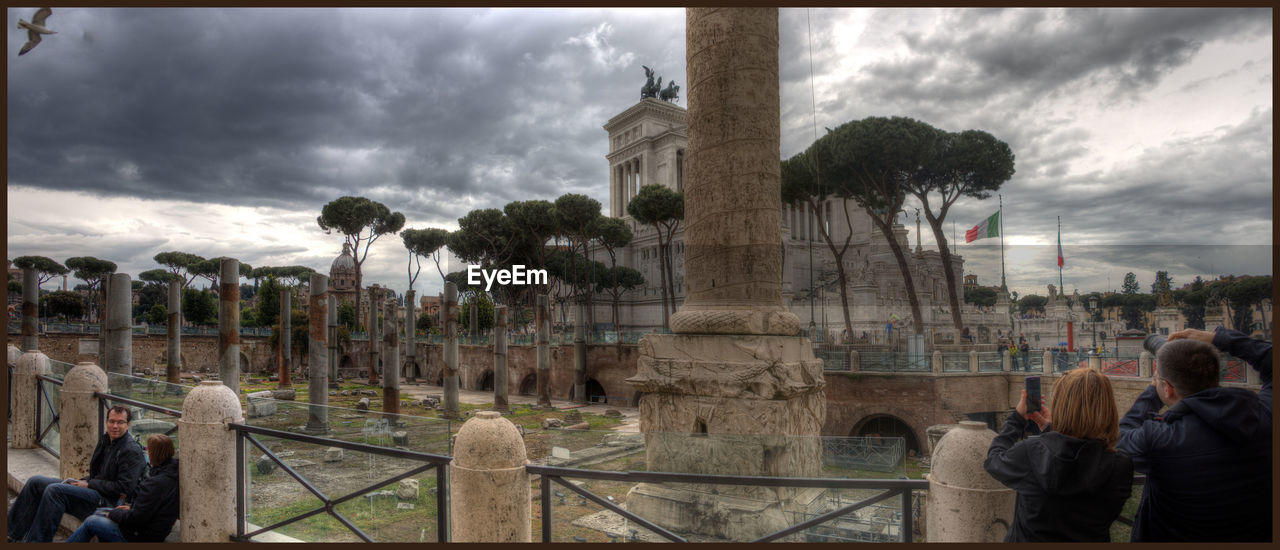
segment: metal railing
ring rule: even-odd
[[[900,530],[903,542],[912,542],[912,492],[916,490],[928,490],[928,480],[892,479],[787,478],[777,477],[715,475],[636,471],[616,472],[555,467],[530,464],[526,466],[526,472],[540,476],[542,543],[552,542],[552,483],[558,484],[584,498],[645,528],[672,542],[689,542],[687,539],[624,509],[614,503],[570,482],[565,478],[645,483],[681,483],[735,485],[764,487],[843,489],[882,489],[882,493],[761,537],[753,542],[768,542],[784,538],[896,496],[901,498],[902,524]]]
[[[931,355],[926,353],[920,354],[915,354],[891,352],[862,352],[859,359],[861,371],[878,372],[914,372],[925,373],[932,372]]]
[[[978,352],[978,372],[1003,372],[1003,352]]]
[[[969,359],[969,352],[944,352],[942,355],[942,372],[969,372],[970,368]]]
[[[237,433],[237,476],[237,532],[230,538],[234,542],[251,542],[253,537],[322,513],[328,514],[365,542],[375,541],[336,509],[337,505],[352,500],[380,487],[431,469],[436,469],[437,528],[438,542],[449,542],[449,499],[447,465],[452,461],[452,457],[306,435],[243,424],[232,423],[227,425]],[[337,498],[329,497],[253,436],[258,435],[397,458],[420,461],[426,464]],[[304,513],[278,521],[271,525],[246,533],[246,524],[248,475],[245,458],[246,443],[251,444],[322,502],[321,506]]]
[[[51,433],[58,433],[54,428],[60,429],[60,408],[56,403],[60,403],[60,395],[51,396],[45,384],[50,384],[60,389],[63,384],[62,380],[42,375],[37,375],[37,383],[36,424],[39,430],[36,442],[39,446],[60,459],[59,451],[45,444],[45,438]],[[48,425],[44,425],[42,412],[46,407],[50,415]]]
[[[902,468],[905,455],[905,439],[900,437],[821,437],[823,449],[823,463],[850,469],[886,472],[899,472]]]

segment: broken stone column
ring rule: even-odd
[[[585,313],[586,309],[584,304],[580,303],[577,306],[574,333],[574,403],[586,403],[590,400],[585,391],[586,370]]]
[[[80,362],[65,375],[60,397],[59,475],[62,479],[73,478],[84,478],[88,476],[90,463],[99,435],[99,401],[94,392],[108,392],[107,374],[93,362]]]
[[[224,257],[221,262],[218,308],[218,344],[220,381],[235,393],[239,393],[240,371],[240,352],[239,269],[239,260]]]
[[[782,303],[781,208],[779,159],[778,13],[776,9],[687,8],[686,12],[689,117],[685,189],[686,301],[670,321],[674,334],[650,334],[641,339],[636,376],[628,380],[645,396],[640,403],[640,430],[646,434],[646,470],[712,474],[817,477],[821,475],[821,443],[817,436],[826,416],[822,362],[814,356],[811,341],[798,335],[801,323]],[[821,496],[822,490],[685,484],[679,487],[640,483],[627,497],[627,509],[672,530],[747,541],[783,528]]]
[[[12,437],[10,441],[10,447],[23,449],[36,447],[39,430],[37,419],[38,394],[37,375],[46,375],[50,373],[49,358],[39,351],[34,349],[26,352],[17,361],[12,377],[11,399],[12,415],[11,423]]]
[[[131,317],[132,301],[130,275],[123,273],[115,273],[110,276],[111,283],[109,289],[110,295],[107,306],[106,316],[103,326],[106,336],[105,363],[102,368],[108,373],[132,375],[132,340]]]
[[[327,302],[327,331],[328,353],[327,370],[328,388],[335,390],[339,389],[338,380],[338,324],[337,313],[338,305],[336,295],[329,294]]]
[[[237,455],[236,451],[237,441],[235,432],[226,426],[230,423],[243,423],[244,419],[236,393],[218,381],[203,381],[187,395],[183,402],[182,415],[178,422],[178,438],[182,443],[178,451],[178,457],[181,462],[179,487],[180,493],[180,528],[181,542],[228,542],[230,536],[235,534],[237,525],[236,494],[238,487],[236,472]]]
[[[537,408],[544,408],[548,409],[552,407],[550,399],[550,355],[549,344],[550,320],[548,309],[549,296],[544,294],[536,297],[535,317],[536,345],[536,372]]]
[[[459,415],[459,407],[458,396],[459,386],[458,371],[459,347],[458,336],[459,310],[456,284],[452,282],[445,282],[445,297],[442,312],[444,319],[444,357],[443,390],[444,406],[441,416],[450,419],[456,419]]]
[[[416,320],[414,303],[415,297],[415,290],[409,289],[405,296],[405,314],[404,331],[405,353],[404,374],[407,382],[416,383],[417,372],[416,351]]]
[[[530,476],[525,472],[526,452],[522,436],[515,425],[495,411],[479,411],[475,417],[466,421],[458,432],[453,450],[454,460],[450,465],[451,533],[453,542],[531,542]]]
[[[369,356],[370,360],[368,385],[378,385],[378,374],[380,345],[377,345],[378,339],[378,306],[376,308],[378,291],[379,286],[375,284],[369,290],[369,304],[368,319],[366,325],[369,342]]]
[[[929,542],[997,543],[1003,541],[1013,518],[1016,493],[989,475],[983,467],[991,441],[997,436],[983,422],[961,421],[958,427],[946,433],[937,444],[931,460],[931,472],[926,475],[930,485],[927,497],[927,509],[932,512],[927,514],[926,523]]]
[[[328,353],[327,330],[328,304],[328,277],[322,274],[312,273],[309,280],[310,288],[308,335],[308,354],[309,372],[308,395],[309,402],[307,423],[303,431],[312,434],[323,434],[329,431],[327,396]]]
[[[173,280],[168,283],[168,316],[167,337],[168,347],[167,352],[166,381],[171,384],[180,384],[181,356],[181,327],[182,323],[181,306],[182,285],[180,281]]]
[[[399,333],[397,326],[396,310],[397,306],[394,300],[388,300],[383,303],[384,315],[384,326],[382,344],[384,346],[383,355],[386,367],[383,374],[383,413],[400,414],[400,376]]]
[[[494,356],[494,411],[509,412],[510,410],[508,399],[509,394],[507,364],[507,347],[508,307],[503,305],[497,305],[495,309],[495,333]]]
[[[280,309],[279,313],[280,317],[279,326],[280,334],[278,340],[279,351],[278,356],[278,388],[287,388],[291,386],[291,368],[292,364],[291,353],[292,330],[291,325],[291,303],[292,291],[284,288],[280,293],[279,303]]]
[[[38,349],[39,312],[38,307],[39,290],[38,283],[38,271],[33,267],[23,269],[21,336],[21,350],[25,352],[33,351]]]

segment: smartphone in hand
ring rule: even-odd
[[[1024,382],[1027,395],[1026,411],[1029,413],[1036,412],[1041,410],[1041,389],[1039,376],[1026,376]]]

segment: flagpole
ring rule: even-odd
[[[1004,219],[1002,209],[1002,195],[998,195],[1000,208],[999,211],[999,218],[1001,245],[1002,275],[1002,282],[1001,289],[1003,292],[1007,292],[1007,287],[1006,283],[1005,270],[1004,236],[1003,221]]]
[[[1059,254],[1061,258],[1061,223],[1060,216],[1057,216],[1058,228],[1058,244]],[[1060,294],[1065,294],[1063,287],[1062,266],[1060,261],[1059,263],[1060,278],[1059,291]]]

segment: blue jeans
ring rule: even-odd
[[[24,486],[8,513],[8,537],[18,541],[31,542],[52,542],[64,513],[82,519],[88,516],[101,504],[105,504],[100,494],[94,490],[61,483],[61,479],[44,476],[32,476]]]
[[[88,517],[74,533],[67,539],[67,543],[84,542],[89,542],[95,535],[100,542],[127,542],[116,523],[101,515],[94,514]],[[109,512],[113,508],[100,508],[99,512]]]

